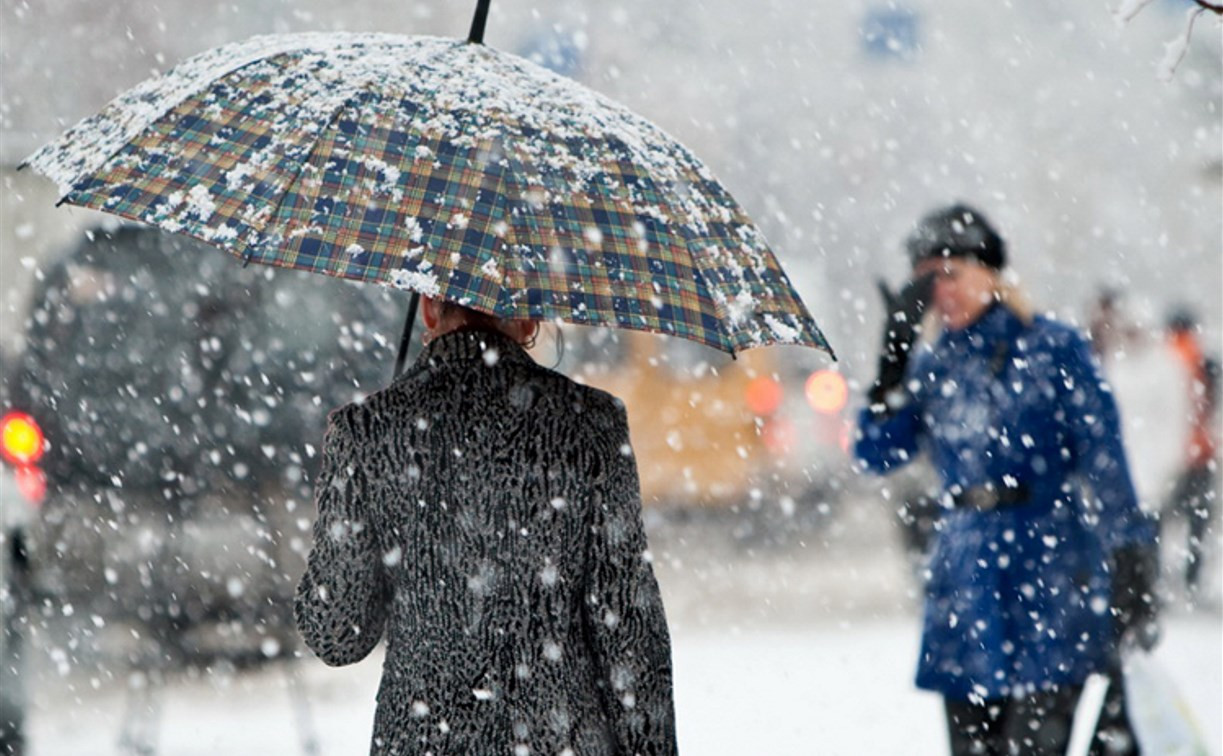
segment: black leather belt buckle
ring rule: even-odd
[[[1000,488],[993,484],[974,486],[960,491],[952,495],[953,504],[957,508],[967,508],[985,512],[1026,503],[1029,497],[1027,486],[1021,482],[1016,484]]]

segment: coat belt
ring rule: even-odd
[[[1030,500],[1029,487],[1021,481],[1013,484],[998,485],[991,483],[948,491],[952,507],[956,509],[970,509],[980,511],[990,511],[1024,505]]]

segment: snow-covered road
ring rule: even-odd
[[[917,585],[890,523],[873,508],[846,508],[829,528],[766,546],[728,537],[726,523],[653,524],[651,542],[673,636],[678,726],[682,753],[699,756],[821,754],[917,756],[946,753],[940,699],[911,686],[919,634]],[[272,665],[256,671],[172,679],[164,692],[157,753],[175,756],[300,754],[301,747],[284,665]],[[115,753],[126,697],[122,671],[107,679],[64,667],[62,677],[45,654],[35,654],[30,756],[71,756]],[[1223,756],[1223,619],[1217,603],[1219,573],[1211,572],[1209,605],[1191,612],[1174,602],[1164,621],[1164,638],[1155,655],[1179,686],[1215,756]],[[367,753],[381,660],[381,649],[360,664],[335,670],[308,656],[300,665],[323,755],[341,756]]]
[[[678,725],[682,753],[699,755],[766,754],[940,754],[946,752],[939,698],[913,690],[910,680],[917,639],[915,623],[904,616],[770,629],[717,632],[709,629],[676,633],[674,650]],[[173,682],[165,691],[158,753],[186,756],[225,754],[301,754],[291,700],[281,668],[271,667],[255,673]],[[125,700],[121,685],[104,683],[96,690],[72,676],[43,686],[32,714],[33,756],[114,753]],[[367,753],[380,661],[379,653],[350,668],[330,669],[310,658],[302,664],[323,755],[351,755]],[[1223,664],[1219,615],[1172,618],[1157,656],[1183,690],[1215,755],[1223,741],[1221,671]]]

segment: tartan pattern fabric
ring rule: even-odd
[[[768,343],[794,343],[829,348],[756,226],[697,158],[654,125],[579,85],[514,56],[452,40],[386,35],[330,34],[269,37],[214,50],[164,75],[165,85],[141,84],[139,97],[125,95],[32,157],[31,165],[67,186],[64,200],[199,238],[245,260],[414,290],[507,318],[558,319],[574,323],[628,328],[677,335],[731,352]],[[143,109],[146,123],[136,130],[133,111]],[[88,150],[114,148],[104,160]]]

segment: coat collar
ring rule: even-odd
[[[975,351],[990,347],[1000,339],[1010,339],[1018,335],[1024,328],[1023,321],[1011,312],[1009,308],[1000,303],[995,303],[973,323],[957,331],[945,331],[943,335],[943,343],[952,349]]]
[[[501,362],[524,364],[535,364],[532,359],[522,346],[507,336],[497,331],[480,329],[461,329],[443,334],[425,346],[415,363],[416,367],[421,368],[460,363],[472,363],[478,360],[490,367]]]

